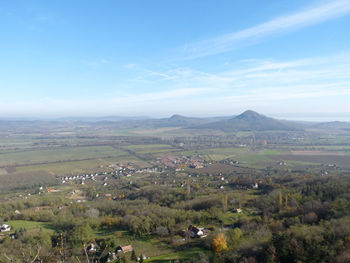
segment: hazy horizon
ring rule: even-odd
[[[29,116],[25,117],[21,116],[16,116],[10,117],[0,116],[0,120],[39,120],[67,120],[71,119],[76,120],[93,119],[97,119],[120,118],[123,120],[128,120],[135,119],[139,120],[146,119],[153,119],[168,118],[174,115],[179,115],[187,117],[203,118],[222,117],[226,117],[235,116],[240,114],[245,111],[229,114],[207,115],[196,115],[182,114],[174,113],[170,115],[142,116],[144,115],[86,115],[76,116],[72,115],[68,116],[48,116],[44,117],[36,116]],[[350,122],[350,116],[343,113],[317,113],[309,114],[277,113],[265,113],[257,112],[260,114],[277,119],[284,120],[296,121],[315,122],[330,122],[335,121]]]

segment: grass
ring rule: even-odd
[[[147,144],[143,145],[134,145],[124,146],[125,149],[133,150],[134,151],[140,153],[154,152],[165,151],[176,149],[170,145],[162,144]]]
[[[38,171],[34,172],[31,172],[19,173],[3,175],[1,177],[0,192],[5,191],[5,192],[12,189],[17,189],[30,188],[40,184],[43,185],[53,185],[57,183],[57,181],[54,176],[44,171]]]
[[[78,174],[94,172],[98,172],[102,168],[99,168],[101,165],[105,167],[112,163],[126,163],[131,162],[138,167],[148,167],[151,165],[141,160],[122,151],[116,150],[116,153],[120,153],[122,155],[116,155],[112,157],[91,159],[92,160],[63,161],[44,164],[38,164],[19,166],[16,167],[13,172],[8,172],[4,169],[0,168],[0,175],[4,182],[4,186],[11,188],[15,185],[20,186],[25,185],[30,186],[32,182],[36,180],[37,182],[44,181],[39,178],[43,178],[50,179],[52,184],[56,183],[54,175],[63,175]],[[106,149],[105,147],[101,148],[97,148],[98,150]],[[86,147],[87,150],[92,147]],[[110,151],[110,147],[106,148]],[[75,158],[79,158],[78,154]],[[0,190],[4,188],[0,186]]]
[[[46,171],[50,173],[57,174],[66,174],[71,173],[76,174],[90,171],[91,170],[98,169],[96,168],[100,165],[104,165],[108,164],[108,162],[101,159],[97,159],[93,160],[73,161],[62,162],[58,163],[43,164],[39,165],[21,166],[16,168],[16,172],[21,173],[39,171]]]
[[[110,163],[121,163],[125,164],[130,162],[136,166],[141,168],[153,166],[148,163],[148,162],[141,160],[135,156],[129,155],[123,155],[123,156],[112,158],[110,158],[102,159],[109,162]]]
[[[142,254],[150,258],[145,262],[167,262],[168,260],[185,259],[195,255],[204,250],[198,247],[189,248],[184,251],[176,251],[165,243],[160,239],[154,236],[149,236],[138,238],[132,235],[127,231],[115,228],[104,229],[102,228],[95,231],[96,237],[105,238],[114,238],[118,245],[122,245],[122,246],[130,244],[132,245],[137,255]],[[115,235],[116,231],[117,232],[121,233],[121,236]]]
[[[270,149],[265,149],[264,151],[263,149],[263,154],[266,155],[277,155],[281,153],[281,152],[276,150]]]
[[[167,245],[158,238],[154,237],[155,236],[137,237],[133,236],[129,231],[121,230],[117,228],[102,229],[102,228],[95,231],[96,238],[113,238],[116,242],[117,245],[123,246],[131,244],[137,255],[141,254],[145,255],[149,257],[153,257],[174,252],[174,250]],[[118,232],[118,235],[115,233]]]
[[[250,164],[265,163],[270,161],[272,160],[265,155],[263,154],[243,154],[245,155],[241,155],[237,156],[237,160],[241,162],[244,162]]]
[[[101,228],[95,231],[96,238],[97,237],[111,237],[115,236],[115,233],[118,232],[120,233],[122,237],[126,237],[130,236],[130,234],[129,232],[125,230],[121,230],[118,228]]]
[[[226,158],[240,154],[246,153],[248,150],[248,148],[237,148],[230,147],[228,148],[213,148],[200,151],[202,152],[209,155],[212,154],[221,154],[226,156]]]
[[[55,162],[73,160],[91,159],[115,156],[119,156],[127,153],[120,150],[114,148],[110,146],[91,146],[87,147],[74,147],[56,148],[41,150],[40,149],[36,150],[23,151],[2,153],[0,156],[0,166],[24,164],[30,164],[50,162]]]
[[[54,227],[48,223],[44,222],[31,221],[21,220],[11,220],[7,222],[11,227],[13,231],[19,230],[20,228],[24,228],[28,231],[38,231],[41,229],[44,231],[53,232],[55,231]]]
[[[287,160],[283,160],[289,164],[296,166],[305,166],[316,165],[320,165],[320,163],[316,163],[303,161],[299,161]]]
[[[229,158],[235,158],[235,157],[245,153],[249,150],[246,148],[236,148],[230,147],[228,148],[213,148],[200,150],[190,151],[184,151],[180,153],[177,153],[177,155],[183,155],[187,156],[196,155],[203,155],[208,161],[212,160],[217,161],[223,160]]]
[[[153,257],[145,261],[146,262],[167,262],[171,261],[187,259],[195,256],[199,254],[200,253],[204,253],[206,250],[204,248],[198,247],[194,247],[184,250],[167,254],[163,254],[158,256]]]

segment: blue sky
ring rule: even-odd
[[[29,1],[0,1],[0,117],[44,117],[129,115],[168,116],[175,113],[192,116],[235,115],[246,109],[253,109],[262,113],[282,118],[350,120],[350,0],[315,1],[283,0],[206,1],[202,0],[181,1],[147,0],[109,1],[75,0]]]

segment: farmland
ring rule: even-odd
[[[349,167],[349,136],[344,135],[329,139],[325,130],[323,136],[309,132],[293,131],[292,135],[281,132],[211,132],[207,129],[195,131],[178,127],[146,129],[116,129],[110,124],[97,128],[86,125],[83,130],[77,127],[47,126],[45,134],[36,131],[12,134],[3,132],[0,142],[0,219],[11,227],[11,231],[0,234],[0,247],[7,249],[9,256],[15,257],[17,249],[29,257],[33,253],[22,246],[23,242],[33,242],[33,249],[39,249],[40,257],[46,262],[51,258],[73,262],[77,257],[81,262],[88,259],[102,262],[123,260],[129,262],[133,261],[132,253],[112,255],[119,246],[131,246],[138,257],[143,255],[146,262],[197,262],[198,258],[204,262],[238,262],[243,259],[267,261],[269,246],[277,246],[274,242],[281,230],[286,236],[317,227],[320,231],[318,238],[324,238],[322,230],[327,221],[336,232],[335,225],[347,225],[348,216],[347,203]],[[223,234],[228,249],[221,253],[216,253],[212,243]],[[190,231],[192,224],[205,232],[202,238]],[[341,249],[328,243],[329,253],[340,253]],[[97,251],[82,252],[92,244],[98,247]],[[306,247],[304,253],[312,253]],[[48,255],[40,251],[51,251]]]

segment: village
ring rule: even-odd
[[[148,184],[163,188],[169,191],[183,191],[187,195],[202,191],[202,187],[208,189],[214,193],[218,191],[225,193],[231,189],[250,190],[258,190],[259,186],[258,181],[254,179],[250,185],[245,184],[241,185],[239,182],[233,183],[232,178],[233,171],[229,173],[225,170],[230,166],[234,170],[237,163],[230,162],[217,163],[225,169],[221,172],[215,169],[210,173],[201,171],[206,168],[212,169],[213,162],[208,162],[201,156],[183,156],[165,155],[160,158],[156,158],[153,166],[145,167],[139,167],[132,162],[122,163],[114,163],[97,167],[95,172],[57,176],[58,185],[49,187],[41,186],[34,190],[18,194],[14,200],[25,200],[32,203],[38,195],[42,198],[64,197],[65,201],[54,205],[50,203],[19,208],[10,214],[10,220],[1,224],[0,240],[9,237],[13,240],[19,239],[18,228],[12,228],[11,223],[15,220],[22,220],[29,217],[34,218],[39,218],[44,214],[55,214],[66,213],[78,205],[88,206],[92,202],[112,202],[121,203],[128,200],[133,200],[138,193],[142,194],[141,188]],[[121,257],[134,258],[139,262],[146,261],[152,259],[153,253],[144,253],[136,255],[133,242],[120,242],[113,251],[102,249],[100,241],[96,240],[84,247],[88,256],[92,258],[103,255],[104,262],[114,262]],[[206,225],[198,226],[194,224],[188,224],[185,228],[179,229],[172,239],[171,244],[182,245],[188,242],[196,242],[207,237],[215,228]],[[231,210],[231,214],[244,214],[243,206],[240,201]],[[169,228],[159,227],[153,231],[162,237],[169,235]],[[149,200],[154,199],[154,194],[148,195]],[[151,201],[156,204],[160,201]],[[101,214],[96,211],[92,213]]]
[[[183,146],[196,148],[190,150],[174,147],[175,143],[166,145],[162,142],[132,145],[123,136],[121,145],[84,147],[85,154],[102,150],[107,151],[105,158],[66,161],[64,168],[61,162],[33,164],[39,170],[25,175],[36,179],[35,183],[24,187],[8,188],[2,194],[0,225],[0,246],[21,251],[29,247],[21,245],[36,240],[45,240],[40,244],[62,262],[74,261],[77,256],[81,262],[99,263],[142,262],[166,262],[201,257],[206,259],[225,254],[226,248],[220,252],[220,244],[226,244],[230,251],[240,244],[254,244],[255,237],[264,245],[271,241],[271,233],[287,231],[289,224],[296,226],[300,224],[314,226],[326,212],[332,213],[336,210],[320,210],[322,206],[329,206],[318,201],[309,203],[310,196],[322,195],[325,200],[344,192],[346,184],[327,184],[328,180],[341,180],[347,165],[318,156],[317,163],[311,164],[287,159],[296,155],[283,149],[270,149],[272,143],[248,143],[248,139],[226,143],[225,147],[200,149],[199,145],[192,143]],[[16,168],[0,170],[14,176],[23,169],[28,169],[25,164]],[[48,262],[43,252],[35,263]],[[40,172],[43,168],[48,169],[47,175]],[[325,194],[325,190],[334,192],[330,195]],[[338,158],[345,158],[345,155],[334,155]],[[36,252],[24,251],[26,255]],[[294,212],[297,218],[290,219]],[[227,138],[219,138],[216,143]],[[35,249],[43,249],[32,244]],[[49,176],[51,181],[43,180]],[[20,177],[19,182],[27,177]],[[111,152],[118,156],[112,157]]]
[[[168,155],[161,157],[157,158],[156,164],[161,164],[165,166],[165,168],[172,168],[177,170],[178,171],[185,168],[186,167],[198,169],[203,168],[207,163],[203,156],[180,156]]]

